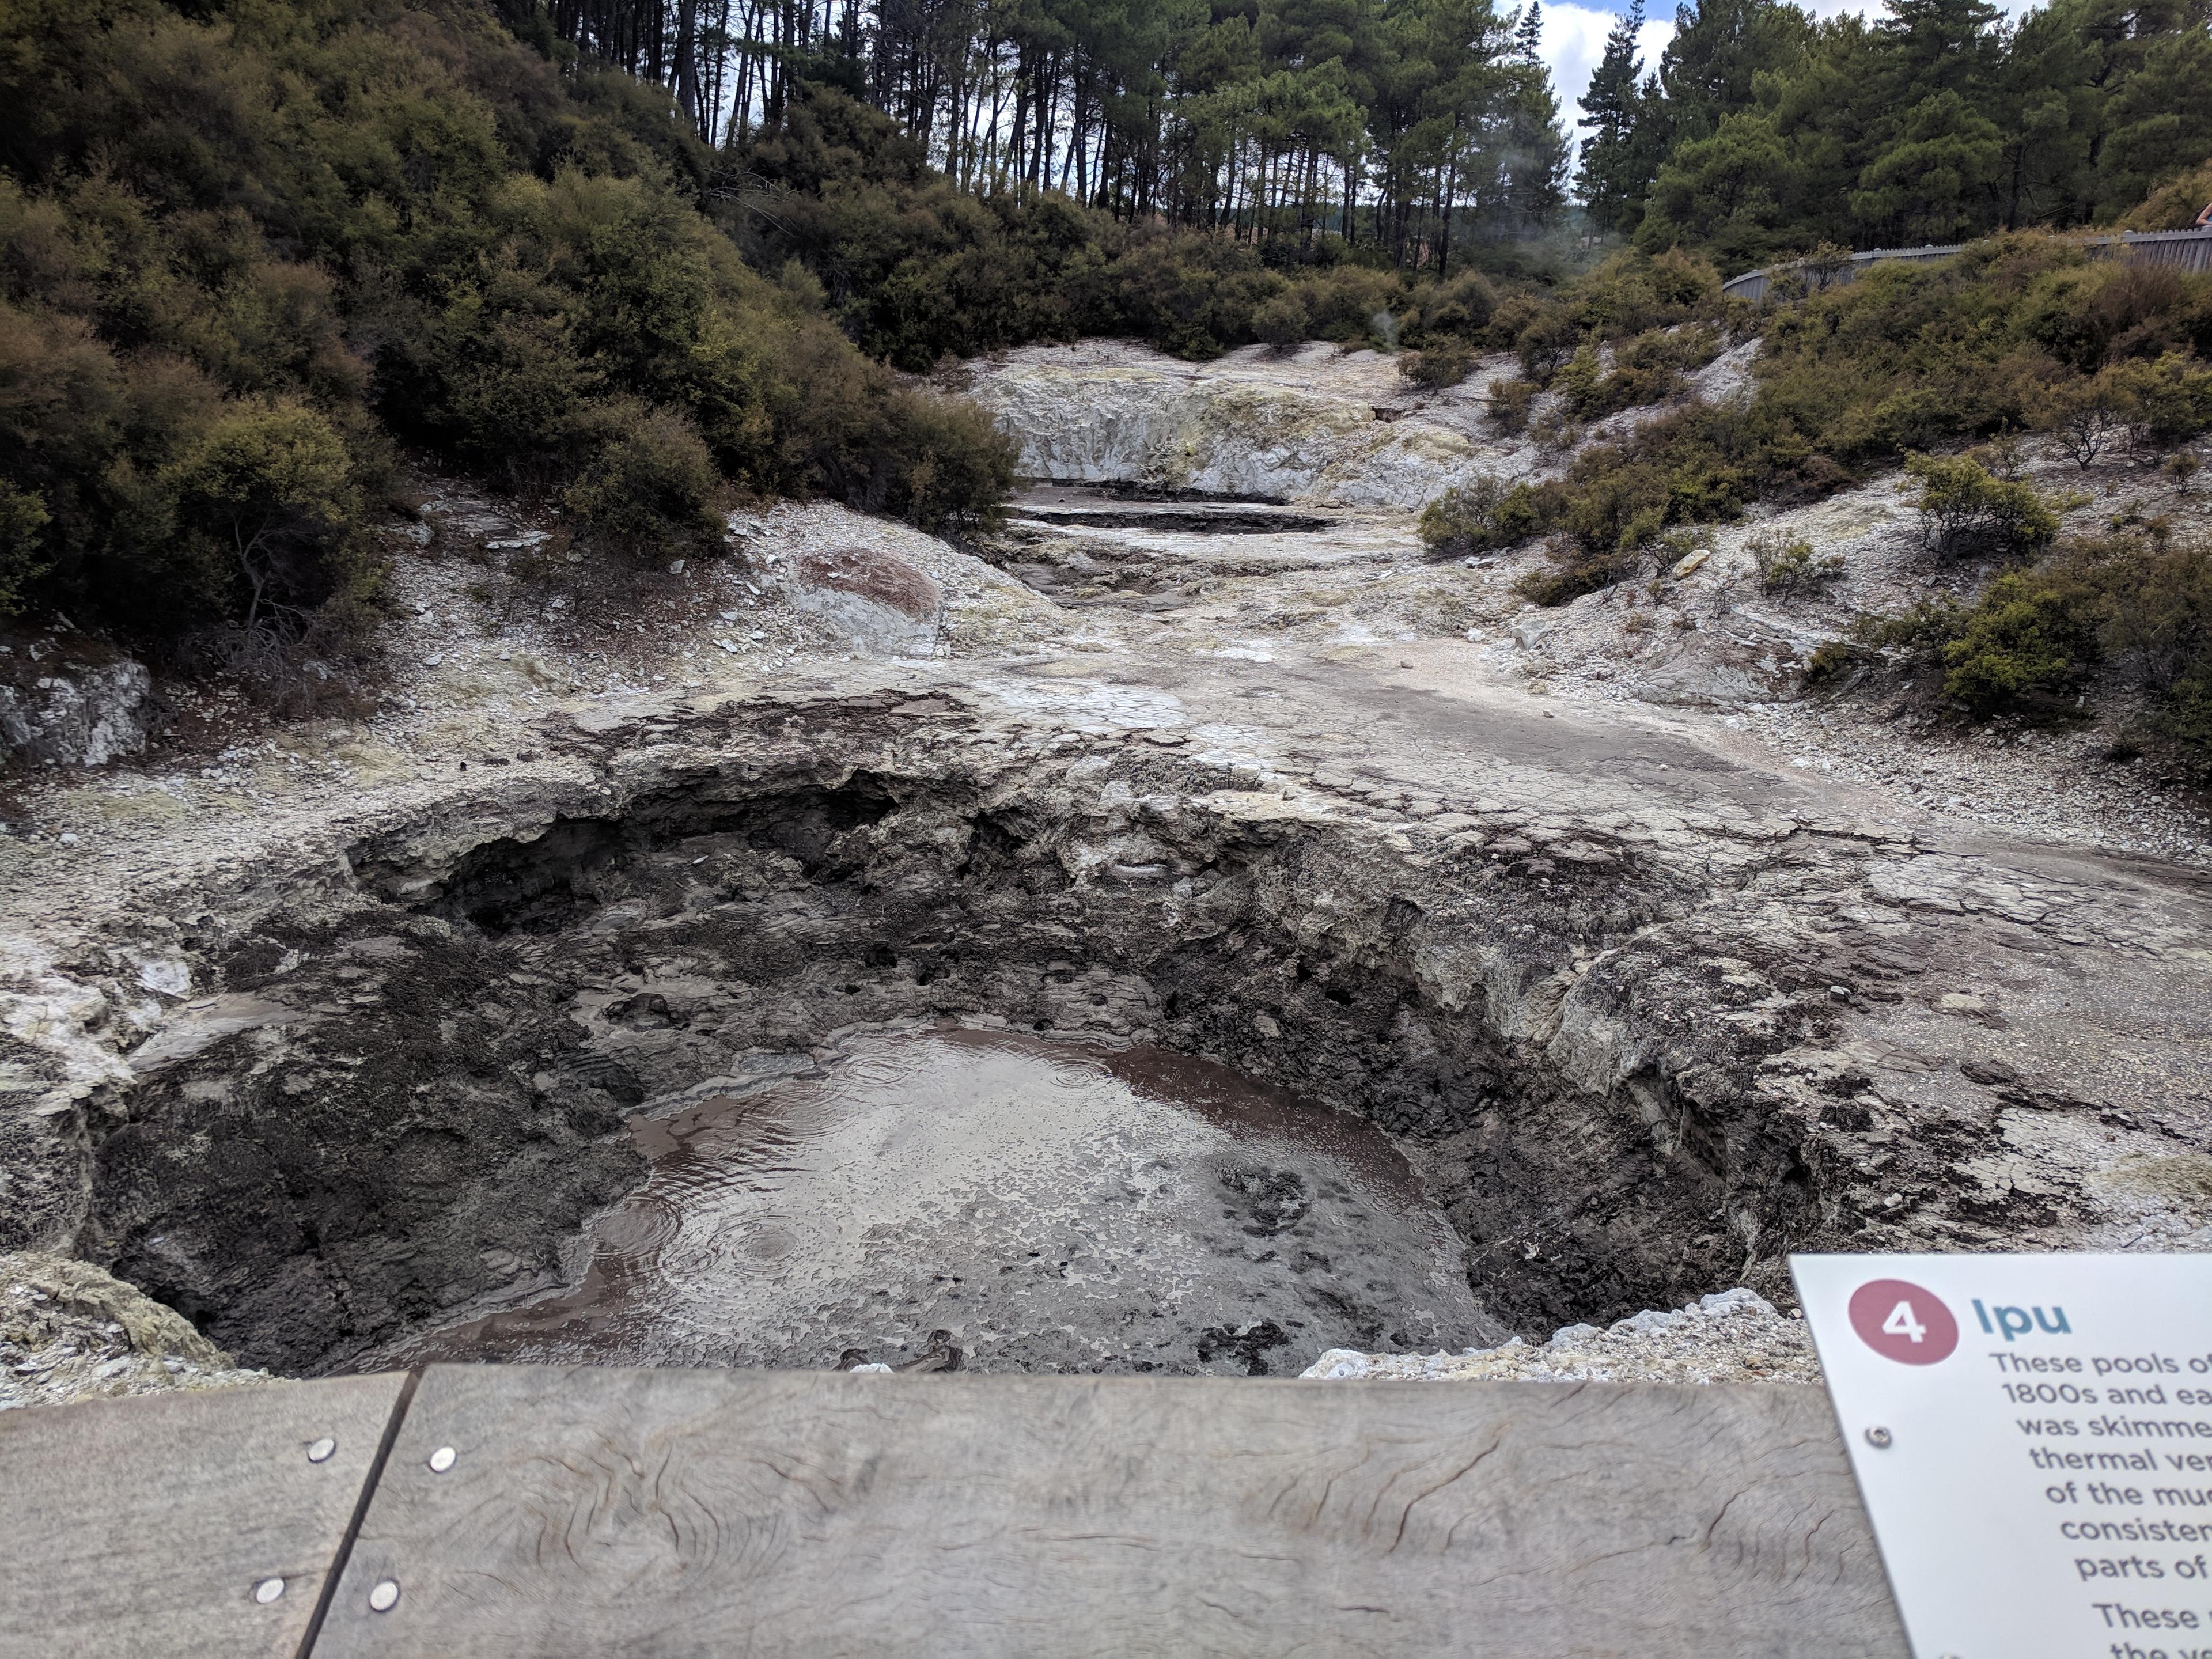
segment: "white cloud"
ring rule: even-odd
[[[1570,128],[1583,117],[1578,104],[1604,52],[1606,39],[1619,20],[1616,12],[1563,2],[1545,6],[1540,50]],[[1647,73],[1656,68],[1657,59],[1675,31],[1671,16],[1664,20],[1647,19],[1639,34],[1639,44]]]

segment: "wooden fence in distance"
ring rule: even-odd
[[[1832,266],[1819,266],[1801,261],[1746,272],[1723,283],[1723,295],[1755,303],[1766,300],[1778,281],[1789,275],[1801,276],[1813,290],[1849,283],[1875,264],[1893,262],[1931,262],[1953,257],[1969,244],[1956,244],[1858,252]],[[2133,232],[2069,238],[2109,258],[2115,252],[2132,263],[2170,264],[2194,273],[2212,269],[2212,229],[2191,229],[2169,232]]]

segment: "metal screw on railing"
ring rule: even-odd
[[[314,1441],[307,1449],[307,1455],[309,1462],[319,1464],[326,1461],[334,1454],[337,1445],[335,1439],[325,1437]]]
[[[287,1583],[282,1577],[272,1577],[259,1582],[254,1586],[253,1595],[256,1601],[264,1606],[275,1602],[283,1595]]]
[[[387,1578],[380,1581],[371,1589],[368,1596],[368,1605],[372,1610],[380,1613],[387,1612],[397,1604],[400,1596],[400,1588],[395,1580]]]
[[[1872,1445],[1879,1449],[1887,1449],[1892,1444],[1893,1437],[1890,1430],[1883,1426],[1873,1426],[1865,1430],[1865,1438]]]

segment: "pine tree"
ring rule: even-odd
[[[1531,0],[1527,11],[1521,20],[1515,34],[1514,58],[1523,65],[1534,66],[1541,61],[1542,13],[1540,0]]]
[[[1636,120],[1644,103],[1638,90],[1644,67],[1638,54],[1638,40],[1644,16],[1643,0],[1631,0],[1630,10],[1618,21],[1607,38],[1605,51],[1580,105],[1585,113],[1577,126],[1589,131],[1575,183],[1593,222],[1605,229],[1622,228],[1632,206],[1649,185],[1649,177],[1638,177]]]
[[[1687,0],[1677,7],[1677,29],[1661,59],[1658,74],[1669,108],[1668,140],[1671,145],[1711,136],[1728,115],[1752,107],[1755,100],[1754,81],[1762,71],[1789,71],[1802,64],[1814,36],[1814,26],[1803,9],[1779,0]],[[1905,4],[1976,4],[1982,0],[1903,0]]]

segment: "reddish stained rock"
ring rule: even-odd
[[[907,560],[878,549],[854,545],[831,550],[806,552],[797,560],[796,575],[802,586],[840,591],[890,607],[917,622],[933,623],[941,611],[944,598],[937,582]]]

